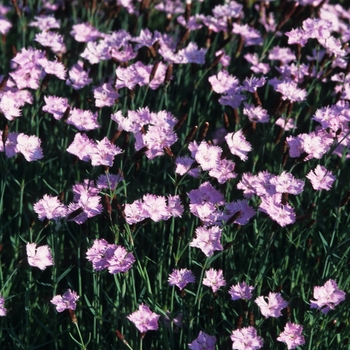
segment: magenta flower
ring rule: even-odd
[[[238,285],[232,285],[229,291],[232,300],[244,299],[248,300],[251,299],[254,288],[253,286],[249,286],[244,282],[240,283],[236,284]]]
[[[157,330],[158,328],[158,320],[160,316],[155,313],[153,313],[147,305],[143,304],[141,304],[138,311],[136,311],[128,316],[127,317],[130,321],[134,323],[138,330],[142,333],[144,333],[150,330]]]
[[[17,143],[16,148],[17,152],[22,153],[25,159],[29,162],[38,160],[44,157],[43,156],[42,150],[40,146],[41,145],[41,141],[38,137],[34,135],[30,136],[20,133],[17,137]]]
[[[203,227],[198,227],[195,232],[196,232],[196,238],[194,238],[190,244],[191,247],[195,247],[201,249],[204,254],[208,257],[212,256],[215,250],[223,251],[223,247],[220,242],[222,230],[217,226],[213,226],[209,228]]]
[[[283,332],[281,333],[277,339],[278,341],[286,343],[289,350],[294,349],[298,346],[305,344],[305,340],[303,335],[302,334],[303,328],[301,325],[290,323],[292,322],[287,322]]]
[[[238,131],[234,133],[230,133],[225,136],[225,139],[227,143],[231,153],[238,156],[241,160],[246,161],[248,158],[246,154],[252,150],[252,146],[251,145],[245,138],[242,130],[238,130]]]
[[[207,286],[211,288],[212,288],[213,293],[217,292],[220,288],[221,287],[226,285],[226,282],[223,276],[223,272],[221,269],[217,270],[216,270],[212,268],[208,270],[207,270],[205,274],[205,278],[203,280],[203,285]]]
[[[69,288],[62,296],[58,295],[54,296],[50,302],[54,305],[55,305],[58,312],[62,312],[67,309],[71,310],[75,310],[76,308],[76,302],[79,298],[79,297],[75,291],[71,291]]]
[[[248,327],[239,329],[238,329],[232,332],[232,334],[230,337],[233,343],[232,345],[232,349],[243,350],[257,350],[262,348],[263,344],[263,340],[261,337],[257,335],[257,332],[255,328],[251,326]]]
[[[211,336],[207,334],[204,332],[200,331],[197,338],[189,344],[188,345],[191,350],[215,350],[216,341],[216,337],[215,336]]]
[[[180,290],[184,289],[187,284],[190,283],[194,283],[195,281],[195,277],[191,271],[187,269],[179,269],[181,270],[175,269],[174,268],[171,274],[169,274],[168,281],[170,286],[174,286],[176,285]]]
[[[241,88],[245,91],[249,91],[249,92],[253,93],[257,91],[257,88],[264,86],[266,82],[266,78],[263,77],[259,78],[253,76],[249,78],[247,78],[244,80]]]
[[[3,298],[0,294],[0,316],[6,316],[7,312],[7,310],[4,305],[5,305],[5,298]]]
[[[37,267],[41,270],[45,270],[47,266],[51,266],[54,265],[52,258],[52,254],[48,245],[41,246],[39,247],[38,248],[36,243],[27,243],[26,248],[28,263],[30,266]]]
[[[317,165],[315,169],[310,171],[306,176],[311,182],[312,186],[315,190],[321,190],[323,189],[328,191],[330,190],[332,185],[336,178],[335,176],[324,167],[320,165]]]
[[[124,247],[120,246],[117,245],[114,251],[112,256],[108,257],[107,260],[109,264],[108,269],[109,273],[114,274],[127,271],[131,268],[133,263],[135,262],[135,258],[132,253],[128,253]]]
[[[96,239],[93,244],[92,247],[87,250],[86,255],[88,261],[92,262],[94,271],[100,271],[106,268],[110,265],[108,261],[109,258],[112,257],[117,246],[114,244],[108,244],[108,242],[104,239]]]
[[[337,284],[334,280],[330,279],[322,286],[315,286],[313,296],[315,300],[310,300],[311,305],[310,306],[311,308],[315,308],[319,309],[322,313],[327,314],[329,310],[333,310],[339,303],[345,300],[346,293],[338,288]]]
[[[35,203],[33,207],[35,212],[38,214],[39,220],[43,221],[46,218],[50,220],[53,219],[57,220],[57,219],[65,217],[67,213],[67,209],[58,199],[58,197],[53,197],[49,195],[45,194],[42,199]]]
[[[237,213],[240,212],[240,216],[235,219],[234,223],[241,225],[244,225],[248,223],[251,217],[252,218],[255,214],[255,210],[251,207],[248,204],[247,200],[237,200],[239,201],[228,203],[226,204],[225,209],[226,212],[222,219],[228,220]]]
[[[261,296],[255,299],[255,303],[259,306],[261,312],[266,318],[271,317],[277,318],[282,315],[281,314],[281,310],[288,306],[288,302],[283,299],[280,293],[274,293],[270,292],[268,298]]]

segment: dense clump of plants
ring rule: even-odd
[[[13,0],[0,6],[0,175],[0,349],[283,349],[347,349],[349,340],[349,219],[350,75],[350,11],[345,1],[298,0],[256,1],[81,1]]]

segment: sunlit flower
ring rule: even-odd
[[[259,306],[261,312],[266,318],[270,317],[274,317],[276,318],[282,315],[281,310],[288,306],[288,302],[283,299],[280,293],[274,293],[270,292],[268,298],[261,296],[255,299],[255,303]]]
[[[292,322],[287,322],[283,332],[281,333],[277,339],[278,341],[286,343],[288,349],[294,349],[298,346],[305,344],[305,340],[303,335],[302,334],[303,328],[301,325],[290,323]]]
[[[216,270],[212,268],[208,270],[207,270],[205,274],[205,278],[203,280],[203,285],[207,286],[211,288],[213,293],[217,292],[220,288],[226,285],[226,282],[223,276],[223,272],[221,269],[217,270]]]
[[[37,267],[41,270],[45,270],[47,266],[51,266],[53,265],[53,261],[51,252],[49,246],[47,245],[37,247],[37,243],[27,243],[26,248],[28,263],[30,266]]]
[[[257,350],[262,348],[263,344],[263,340],[259,335],[258,337],[257,332],[254,327],[250,326],[245,328],[238,329],[232,332],[231,339],[233,343],[232,345],[232,349],[241,350]]]
[[[142,333],[144,333],[150,330],[157,330],[158,328],[158,320],[160,316],[150,310],[149,306],[145,305],[146,304],[141,304],[138,311],[136,311],[128,316],[127,317],[130,321],[134,323],[138,330]]]

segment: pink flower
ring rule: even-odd
[[[238,131],[234,133],[230,133],[225,136],[225,139],[227,143],[231,153],[238,156],[241,160],[245,161],[248,159],[247,154],[249,152],[253,149],[250,143],[246,141],[242,130],[238,130]]]
[[[107,260],[109,264],[108,269],[109,273],[114,274],[127,271],[131,268],[133,263],[135,262],[135,258],[132,253],[128,253],[124,247],[120,246],[117,245],[113,253],[113,255],[108,257]]]
[[[54,96],[44,96],[45,103],[46,103],[42,108],[43,111],[52,114],[53,116],[56,120],[60,120],[69,106],[67,97],[65,98]]]
[[[276,91],[281,93],[283,101],[284,100],[288,100],[292,102],[300,102],[305,100],[307,96],[307,91],[304,89],[300,89],[298,88],[296,83],[292,81],[283,81],[281,82],[276,84],[275,89]]]
[[[189,157],[177,157],[175,162],[176,166],[175,173],[179,174],[180,175],[184,175],[187,173],[192,176],[197,178],[198,177],[200,172],[200,168],[196,167],[192,168],[192,166],[194,163],[194,159],[193,159]]]
[[[108,242],[104,239],[96,239],[91,247],[87,250],[86,255],[88,261],[92,262],[94,271],[100,271],[106,268],[110,265],[108,261],[109,258],[112,257],[117,246],[114,244],[108,244]]]
[[[87,135],[78,133],[75,136],[73,141],[66,150],[68,152],[76,156],[81,160],[87,162],[92,159],[91,158],[91,154],[93,150],[96,146],[93,140],[89,139]]]
[[[302,336],[303,327],[300,325],[289,322],[288,321],[282,333],[281,332],[277,339],[278,341],[286,343],[288,349],[294,349],[298,346],[305,344],[305,340],[303,334]]]
[[[40,16],[35,16],[34,18],[35,20],[29,23],[29,26],[37,27],[42,31],[47,31],[48,29],[59,28],[60,28],[60,24],[58,20],[56,20],[54,16],[48,16],[42,15]]]
[[[147,305],[143,304],[141,304],[138,311],[136,311],[128,316],[127,317],[130,321],[134,323],[138,330],[142,333],[144,333],[150,330],[157,330],[158,328],[158,320],[160,316],[155,313],[153,313]]]
[[[261,312],[266,318],[271,317],[277,318],[282,315],[281,310],[288,306],[288,302],[283,299],[280,293],[274,293],[270,292],[266,302],[266,297],[262,296],[259,297],[255,299],[255,303],[259,306]]]
[[[82,61],[78,61],[78,63],[73,66],[69,71],[69,77],[66,81],[66,84],[73,87],[73,89],[77,90],[81,89],[92,82],[92,79],[88,77],[88,72],[86,72],[83,68],[83,63]]]
[[[235,163],[230,160],[224,159],[220,159],[218,165],[214,168],[210,169],[209,174],[209,176],[216,178],[220,184],[222,184],[233,178],[237,177],[237,175],[234,171],[235,167]]]
[[[84,110],[76,108],[73,108],[70,113],[69,117],[66,122],[69,124],[73,125],[80,131],[87,131],[94,130],[100,127],[100,126],[97,120],[97,113],[93,113],[89,110]]]
[[[218,291],[221,287],[226,285],[226,282],[223,276],[223,272],[221,269],[217,270],[216,270],[212,268],[208,270],[207,270],[205,274],[205,278],[203,280],[203,285],[207,286],[212,288],[212,292],[214,293]]]
[[[117,155],[122,153],[121,149],[110,142],[106,136],[105,138],[100,141],[97,141],[97,146],[96,144],[93,148],[92,146],[90,157],[91,157],[91,164],[94,166],[100,165],[104,165],[109,167],[113,167],[114,157]]]
[[[310,171],[306,176],[311,182],[312,186],[315,190],[321,190],[323,189],[328,191],[330,190],[332,185],[336,178],[335,176],[324,167],[320,165],[317,165],[315,169]]]
[[[345,300],[346,293],[338,288],[337,284],[334,280],[330,279],[322,286],[315,286],[313,296],[317,300],[310,300],[310,307],[319,309],[322,313],[327,314],[329,310],[333,310],[339,303]]]
[[[263,197],[259,209],[267,214],[282,227],[286,226],[286,225],[294,223],[296,219],[296,216],[293,208],[288,204],[281,204],[281,194],[279,194],[269,197]]]
[[[217,167],[219,164],[220,158],[222,153],[222,149],[218,146],[209,145],[206,141],[202,141],[200,145],[199,145],[195,154],[195,159],[202,168],[204,170],[210,170]]]
[[[253,286],[249,286],[244,282],[240,283],[236,284],[238,285],[232,285],[229,291],[232,300],[244,299],[248,300],[251,299],[252,295],[252,290],[253,292],[254,288]]]
[[[184,211],[184,209],[182,205],[181,204],[181,200],[179,195],[170,196],[169,194],[168,199],[168,204],[167,208],[169,215],[171,215],[173,217],[181,217]]]
[[[96,64],[103,60],[108,60],[111,58],[110,53],[110,49],[109,45],[105,42],[104,41],[96,42],[91,42],[91,41],[87,43],[87,46],[84,51],[80,56],[84,58],[90,62],[90,64]]]
[[[242,86],[242,90],[248,91],[252,93],[256,92],[257,90],[257,88],[262,87],[266,82],[266,78],[263,77],[259,78],[253,76],[249,78],[247,78],[245,79]]]
[[[273,177],[270,181],[271,184],[274,185],[277,193],[288,193],[296,195],[302,193],[304,186],[304,181],[296,179],[292,174],[285,171],[280,174],[280,175]]]
[[[180,290],[184,289],[187,284],[190,283],[194,283],[195,281],[195,277],[191,271],[187,269],[179,269],[181,270],[175,269],[174,268],[171,274],[169,274],[168,281],[170,286],[174,286],[176,285]]]
[[[51,48],[52,52],[58,55],[60,55],[66,53],[67,49],[65,45],[63,40],[63,36],[55,32],[49,31],[43,31],[35,36],[34,40],[38,42],[45,47]]]
[[[100,108],[106,106],[113,106],[115,103],[115,99],[116,99],[121,95],[115,91],[110,83],[105,83],[101,86],[93,89],[95,101],[95,105]]]
[[[66,78],[66,69],[62,63],[57,61],[57,59],[54,61],[50,61],[45,58],[43,58],[38,60],[38,63],[43,67],[45,72],[48,74],[54,75],[60,79],[63,80],[67,79]]]
[[[27,243],[26,248],[28,263],[30,266],[37,267],[41,270],[45,270],[47,266],[51,266],[54,265],[52,258],[52,254],[48,245],[41,246],[39,247],[38,248],[36,243]]]
[[[76,41],[81,42],[85,42],[94,41],[100,37],[101,33],[89,23],[80,23],[82,24],[77,24],[72,26],[73,30],[69,33],[73,36]]]
[[[22,116],[21,115],[21,111],[18,103],[15,99],[4,94],[1,98],[0,103],[0,112],[4,113],[5,118],[11,121],[15,119],[14,118]]]
[[[234,93],[236,92],[238,87],[239,81],[236,77],[229,75],[229,74],[226,70],[222,70],[217,73],[217,75],[210,76],[208,79],[211,85],[213,90],[217,93],[222,94],[229,94]]]
[[[145,194],[143,197],[143,210],[147,213],[147,217],[156,222],[158,222],[161,220],[166,220],[170,217],[166,203],[166,201],[165,197],[161,196],[157,196],[152,194]]]
[[[5,305],[5,298],[3,298],[0,294],[0,316],[6,316],[7,312],[7,310],[4,305]]]
[[[207,334],[204,332],[200,331],[197,338],[189,344],[188,345],[191,350],[215,350],[216,341],[216,337],[215,336],[211,336]]]
[[[63,295],[64,296],[58,295],[54,296],[52,300],[51,299],[51,303],[55,305],[58,312],[62,312],[67,309],[71,310],[75,310],[76,308],[76,302],[79,298],[79,297],[75,291],[71,291],[69,288]]]
[[[58,219],[66,216],[67,210],[67,209],[58,199],[58,197],[53,197],[49,195],[45,194],[42,199],[35,203],[33,207],[35,212],[38,214],[39,220],[43,221],[46,218],[50,220],[53,219]]]
[[[262,348],[263,344],[263,340],[259,335],[258,337],[257,332],[255,328],[251,326],[248,327],[239,329],[238,329],[232,332],[231,339],[233,343],[232,345],[232,349],[243,350],[257,350]]]
[[[41,147],[40,148],[41,141],[38,137],[34,135],[30,136],[20,133],[17,137],[17,143],[16,148],[17,152],[22,153],[25,159],[29,162],[38,160],[44,157],[43,156],[43,155]]]
[[[207,49],[198,49],[198,45],[194,42],[190,42],[186,48],[182,49],[177,53],[185,58],[185,62],[182,63],[189,63],[204,64],[205,62],[205,55],[207,51]]]
[[[251,104],[244,103],[244,105],[243,114],[247,115],[250,121],[252,122],[261,123],[265,123],[269,122],[269,115],[267,114],[267,110],[264,109],[260,106],[255,106]]]
[[[222,251],[223,247],[220,242],[222,230],[217,226],[213,226],[209,228],[203,227],[198,227],[195,232],[196,232],[196,238],[191,241],[190,246],[195,247],[201,249],[204,254],[208,257],[212,256],[216,250]]]
[[[113,191],[116,189],[118,183],[124,180],[123,176],[120,174],[115,175],[108,172],[104,176],[103,174],[99,176],[96,182],[98,188],[101,189],[109,189]]]

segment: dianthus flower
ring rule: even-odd
[[[81,89],[92,82],[92,79],[88,77],[88,72],[85,71],[83,67],[83,63],[82,61],[78,61],[78,63],[73,66],[69,71],[68,73],[69,77],[66,81],[66,85],[72,86],[73,89],[77,90]]]
[[[315,190],[320,190],[324,189],[328,191],[330,190],[332,185],[336,178],[335,176],[324,167],[320,165],[317,165],[315,169],[310,171],[306,176],[311,182],[312,186]]]
[[[16,148],[17,152],[22,153],[25,159],[29,162],[38,160],[44,157],[43,156],[43,155],[41,147],[40,148],[41,141],[38,137],[34,135],[30,136],[20,133],[17,137],[17,143]]]
[[[43,111],[52,114],[53,116],[56,120],[60,120],[69,106],[67,97],[65,98],[54,96],[44,96],[45,103],[46,103],[42,108]]]
[[[240,283],[236,284],[238,285],[233,285],[230,287],[229,294],[231,295],[231,299],[233,300],[244,299],[248,300],[251,299],[252,295],[252,290],[253,292],[254,288],[253,286],[249,286],[244,282]]]
[[[283,101],[284,100],[288,100],[292,102],[300,102],[305,100],[307,95],[307,91],[304,89],[300,89],[298,88],[296,83],[292,81],[283,81],[281,82],[276,84],[275,89],[276,91],[281,93]]]
[[[94,141],[88,138],[86,134],[84,134],[76,133],[73,142],[69,145],[66,151],[76,156],[81,160],[87,162],[91,159],[91,155],[92,151],[95,146],[95,145]]]
[[[190,176],[198,178],[200,172],[200,168],[196,167],[192,168],[193,163],[194,165],[194,161],[195,160],[190,157],[177,157],[175,162],[176,166],[175,173],[179,174],[180,175],[185,175],[187,172]]]
[[[195,281],[195,277],[191,271],[187,269],[173,269],[172,273],[170,275],[169,273],[168,281],[170,286],[174,286],[176,285],[180,290],[184,289],[187,284],[190,283],[194,283]]]
[[[207,286],[211,288],[212,288],[213,293],[217,292],[220,288],[221,287],[226,285],[226,282],[223,276],[223,272],[221,269],[217,270],[216,270],[212,268],[208,270],[207,270],[205,274],[205,278],[203,280],[203,285]]]
[[[100,126],[97,120],[97,112],[93,113],[89,110],[84,110],[76,108],[73,108],[70,112],[69,116],[66,122],[69,124],[73,125],[80,131],[87,131],[94,130],[100,127]]]
[[[208,79],[211,85],[213,90],[217,93],[222,94],[228,94],[235,93],[237,90],[239,84],[239,80],[235,77],[231,75],[225,70],[222,70],[217,73],[217,75],[210,76]]]
[[[204,332],[200,331],[197,338],[189,344],[188,345],[191,350],[215,350],[216,341],[216,337],[215,336],[211,336],[207,334]]]
[[[111,58],[109,45],[105,42],[104,41],[96,42],[91,42],[91,41],[87,43],[87,46],[84,51],[80,56],[84,58],[90,62],[90,64],[96,64],[103,60],[108,60]]]
[[[62,63],[57,61],[57,59],[54,61],[50,61],[45,58],[43,58],[38,60],[38,63],[43,67],[45,72],[48,74],[54,75],[60,79],[63,80],[67,79],[66,78],[66,69]]]
[[[194,42],[190,42],[186,48],[179,50],[178,54],[184,57],[184,62],[182,63],[189,63],[204,64],[205,62],[205,55],[207,51],[207,49],[198,49],[198,45]]]
[[[277,339],[278,341],[286,343],[289,350],[294,349],[298,346],[305,344],[305,340],[303,334],[302,336],[303,327],[300,325],[289,322],[288,321],[282,333],[281,332]]]
[[[259,335],[258,337],[257,332],[255,328],[251,326],[248,327],[239,329],[238,329],[232,332],[232,334],[230,337],[233,343],[232,345],[232,349],[241,350],[257,350],[262,348],[263,344],[263,340]]]
[[[223,251],[223,247],[220,242],[222,230],[217,226],[213,226],[209,228],[203,227],[199,227],[195,230],[196,234],[196,238],[194,238],[190,244],[191,247],[195,247],[201,249],[204,254],[208,257],[212,256],[215,250]]]
[[[42,15],[40,16],[35,16],[34,18],[35,20],[30,22],[29,25],[30,26],[37,27],[42,31],[47,31],[48,29],[59,28],[60,28],[60,24],[58,20],[53,16],[48,16]]]
[[[287,193],[296,195],[300,194],[303,190],[304,186],[304,181],[296,179],[292,174],[285,171],[279,175],[272,178],[271,177],[270,183],[275,186],[276,192],[279,193]]]
[[[263,77],[259,78],[253,76],[249,78],[246,78],[243,82],[241,89],[253,93],[257,91],[257,88],[264,86],[266,82],[266,78]]]
[[[0,316],[6,316],[7,312],[7,310],[4,305],[5,305],[5,298],[3,298],[0,294]]]
[[[52,259],[52,255],[49,246],[47,245],[42,246],[38,247],[36,243],[27,243],[26,247],[27,257],[28,263],[30,266],[37,267],[41,270],[45,270],[47,266],[51,266],[54,264]]]
[[[80,23],[82,24],[77,24],[72,26],[73,30],[70,33],[74,38],[76,41],[81,42],[87,42],[94,41],[100,37],[101,33],[89,23]]]
[[[277,318],[282,315],[281,310],[288,306],[288,302],[283,299],[280,293],[274,293],[270,292],[266,303],[266,299],[263,295],[255,299],[255,303],[259,306],[261,312],[266,318],[271,317]]]
[[[50,31],[43,31],[43,32],[36,34],[34,40],[38,42],[45,47],[47,47],[51,49],[53,53],[57,54],[58,55],[66,53],[67,49],[65,45],[63,40],[63,36],[57,33]]]
[[[115,175],[110,173],[106,173],[106,175],[103,175],[103,174],[99,176],[96,182],[98,188],[101,189],[106,189],[115,190],[117,186],[118,183],[124,180],[123,176],[120,174]]]
[[[231,153],[238,156],[241,160],[245,161],[248,159],[247,154],[249,152],[253,149],[251,145],[245,138],[242,130],[238,130],[238,131],[234,133],[230,133],[225,136],[225,139],[227,143]]]
[[[5,95],[1,96],[0,103],[0,112],[4,113],[5,118],[11,121],[15,119],[13,118],[20,117],[21,115],[21,111],[18,103],[15,99],[4,94]]]
[[[338,288],[337,284],[334,280],[330,279],[322,286],[315,286],[314,289],[313,296],[315,300],[310,300],[310,307],[319,309],[322,313],[327,314],[329,310],[333,310],[339,303],[345,300],[346,293]]]
[[[220,184],[222,184],[233,178],[237,177],[237,175],[234,171],[235,165],[235,163],[230,160],[224,159],[220,159],[218,165],[214,168],[210,169],[209,174],[209,176],[216,178]]]
[[[206,141],[202,141],[200,145],[199,145],[195,154],[195,159],[202,168],[204,170],[210,170],[218,167],[220,159],[222,153],[222,149],[218,146],[209,145]]]
[[[269,115],[267,114],[267,110],[264,109],[260,106],[255,106],[251,104],[244,103],[244,105],[243,114],[247,115],[250,121],[252,122],[261,123],[265,123],[269,122]]]
[[[67,309],[71,310],[75,310],[76,308],[76,302],[79,298],[79,297],[75,291],[72,291],[69,289],[62,295],[57,295],[52,298],[51,303],[55,305],[58,312],[62,312]]]
[[[92,262],[94,271],[100,271],[106,268],[110,265],[108,261],[108,259],[112,257],[117,246],[114,244],[108,244],[108,242],[104,239],[96,239],[93,244],[92,247],[87,250],[86,255],[88,261]]]
[[[145,194],[143,197],[143,210],[147,213],[147,217],[156,222],[158,222],[161,220],[166,220],[170,217],[166,203],[166,201],[165,197],[161,196],[157,196],[152,194]]]
[[[95,106],[100,108],[106,106],[113,106],[115,103],[115,99],[117,99],[120,95],[113,88],[110,83],[105,83],[101,86],[93,89],[95,101]]]
[[[90,157],[91,157],[91,164],[94,166],[100,165],[104,165],[109,167],[113,167],[114,157],[117,155],[122,153],[121,149],[110,142],[106,136],[105,138],[100,141],[97,141],[97,146],[96,144],[93,148],[92,146]]]
[[[42,199],[35,203],[33,207],[35,212],[38,214],[39,220],[43,221],[46,218],[50,220],[51,219],[58,219],[66,216],[67,210],[67,209],[58,199],[58,197],[53,197],[49,195],[45,194]]]
[[[228,203],[225,206],[225,215],[223,215],[222,219],[227,220],[228,220],[232,217],[238,213],[239,213],[239,215],[234,221],[235,224],[244,225],[248,223],[251,217],[252,218],[255,214],[255,210],[251,207],[248,204],[247,200],[239,200],[234,202]]]
[[[150,310],[149,306],[145,305],[146,304],[141,304],[138,311],[136,311],[128,316],[127,317],[130,321],[134,323],[138,330],[142,333],[144,333],[150,330],[157,330],[158,328],[158,320],[160,316]]]
[[[133,263],[135,262],[135,258],[132,253],[128,253],[124,247],[120,246],[117,245],[112,255],[107,258],[107,260],[109,264],[108,269],[109,273],[114,274],[127,271],[131,268]]]

